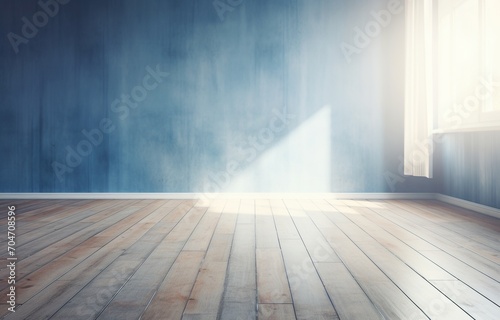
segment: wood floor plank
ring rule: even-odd
[[[49,223],[56,222],[67,217],[73,216],[75,212],[81,212],[90,211],[97,212],[113,206],[121,204],[111,200],[94,200],[79,206],[68,206],[60,203],[61,208],[58,210],[53,210],[55,209],[48,210],[45,208],[42,210],[30,211],[30,215],[23,216],[23,219],[26,225],[33,221],[41,221]]]
[[[80,289],[76,294],[72,295],[68,289],[64,292],[65,300],[59,303],[60,307],[49,319],[94,319],[101,313],[104,308],[120,289],[128,280],[138,267],[142,261],[139,256],[136,261],[129,259],[125,260],[118,257],[113,261],[95,277],[86,284],[71,283],[70,289]]]
[[[408,243],[402,241],[386,230],[391,230],[398,229],[398,226],[394,225],[389,226],[382,221],[380,217],[368,208],[357,207],[356,209],[361,215],[350,216],[351,221],[354,223],[370,236],[411,268],[428,280],[455,280],[455,278],[437,265],[418,252],[418,250],[412,246],[415,242],[410,240]],[[438,247],[430,246],[430,250],[438,250]],[[373,221],[380,221],[380,223],[373,223]],[[402,234],[400,230],[397,234]],[[417,245],[418,248],[423,246]]]
[[[482,295],[500,307],[500,284],[496,281],[482,273],[481,273],[445,252],[441,251],[422,251],[421,253],[435,263],[439,264],[441,267],[461,281],[472,287]]]
[[[205,255],[205,251],[182,251],[158,289],[150,304],[141,318],[145,320],[166,319],[181,319],[190,294],[199,271],[200,266]]]
[[[219,319],[224,320],[255,320],[257,317],[257,306],[252,303],[238,302],[232,302],[224,301],[222,307]]]
[[[371,301],[386,319],[423,319],[427,318],[423,312],[360,250],[328,217],[316,214],[311,217],[332,247]]]
[[[500,252],[493,251],[492,249],[476,242],[472,242],[453,232],[448,231],[441,227],[433,225],[428,226],[414,225],[414,221],[406,221],[394,213],[385,211],[380,212],[378,209],[374,209],[376,213],[381,213],[389,217],[395,222],[404,227],[413,231],[413,233],[430,243],[433,243],[435,247],[449,253],[462,262],[464,261],[481,272],[486,274],[499,282],[500,276],[500,271],[498,267],[500,260]],[[422,249],[422,251],[427,251],[427,249]]]
[[[459,220],[468,221],[488,228],[497,232],[500,232],[500,225],[498,225],[498,218],[492,216],[486,215],[463,208],[459,207],[449,204],[438,201],[414,201],[418,206],[423,207],[432,208],[441,212],[459,217]]]
[[[17,305],[15,314],[9,313],[7,301],[0,301],[0,318],[11,319],[202,319],[244,320],[259,319],[425,319],[454,318],[497,319],[500,312],[500,220],[436,201],[380,200],[344,200],[327,198],[240,199],[233,196],[207,201],[183,200],[38,200],[0,201],[5,204],[15,204],[19,215],[18,250],[20,250],[16,278]],[[0,294],[6,295],[8,268],[0,265]],[[4,218],[0,223],[0,231],[7,228]],[[6,245],[6,239],[1,238],[0,244]],[[0,218],[7,213],[0,210]]]
[[[237,215],[239,208],[239,201],[228,200],[224,209],[209,246],[203,263],[197,277],[192,291],[184,312],[183,319],[216,319],[219,312],[219,308],[224,292],[225,279],[236,223]]]
[[[353,209],[358,214],[354,215],[349,215],[350,220],[357,217],[355,216],[361,215],[371,221],[374,225],[384,229],[389,233],[398,239],[399,239],[416,250],[436,250],[437,248],[434,244],[412,233],[408,230],[378,214],[371,214],[379,212],[376,210],[383,210],[384,206],[375,204],[369,201],[364,201],[362,202],[358,201],[355,203],[361,203],[357,207]]]
[[[359,248],[403,291],[407,294],[409,298],[423,310],[431,319],[443,317],[457,319],[470,319],[470,316],[457,306],[416,272],[376,241],[364,241],[366,236],[372,237],[361,228],[355,222],[363,222],[363,217],[350,215],[353,222],[349,225],[341,227],[345,234],[351,239],[361,238],[361,241],[353,240]],[[442,307],[439,309],[434,308],[434,304],[438,304]]]
[[[161,283],[165,278],[170,268],[174,262],[195,228],[205,213],[208,208],[194,206],[182,219],[175,227],[156,247],[130,279],[123,287],[99,316],[98,319],[139,319]]]
[[[79,222],[86,223],[91,223],[89,222],[82,222],[85,218],[104,213],[116,206],[118,210],[125,207],[126,203],[106,202],[105,203],[95,204],[88,204],[85,210],[81,210],[77,207],[68,207],[54,214],[50,214],[46,219],[39,219],[32,221],[19,223],[23,231],[20,235],[22,240],[19,244],[20,250],[21,246],[25,246],[25,248],[30,248],[33,243],[45,242],[47,246],[50,239],[45,239],[41,238],[51,234],[58,235],[62,238],[64,237],[64,232],[74,227],[73,225]],[[26,251],[29,255],[30,250],[21,250],[22,251]]]
[[[50,210],[55,207],[62,208],[75,201],[69,200],[54,200],[50,201],[44,200],[8,200],[4,206],[5,210],[0,211],[0,216],[6,215],[7,211],[7,206],[14,206],[16,209],[16,214],[20,220],[26,219],[30,217],[44,212]],[[5,225],[7,223],[3,218],[0,222],[1,225]]]
[[[280,239],[287,239],[296,240],[300,239],[299,234],[291,217],[283,201],[281,200],[271,201],[271,207],[276,227]]]
[[[215,233],[219,234],[234,234],[234,230],[236,223],[239,210],[239,200],[232,199],[227,201],[223,210],[220,221],[217,225]]]
[[[129,246],[135,242],[155,224],[149,222],[161,219],[162,215],[161,211],[155,211],[161,206],[162,202],[158,202],[151,205],[145,218],[128,229],[124,232],[122,237],[116,237],[111,241],[90,254],[83,253],[89,249],[83,248],[79,252],[75,251],[61,259],[55,259],[54,264],[50,264],[34,272],[27,280],[28,285],[20,286],[20,289],[24,288],[24,291],[19,291],[18,299],[20,299],[21,304],[30,300],[30,304],[23,304],[16,313],[16,316],[20,316],[25,319],[48,318],[53,314],[63,305],[91,279],[125,251]],[[88,257],[85,260],[81,257]],[[40,292],[42,288],[45,292]],[[52,298],[57,296],[57,300]],[[64,266],[62,269],[58,266]]]
[[[316,267],[321,278],[338,314],[341,319],[363,320],[368,319],[385,319],[377,309],[350,273],[343,263],[317,263]]]
[[[206,251],[214,232],[217,225],[220,219],[226,201],[222,200],[217,200],[212,203],[212,205],[208,208],[206,213],[190,237],[183,250]]]
[[[98,245],[91,247],[87,247],[84,245],[80,245],[44,266],[17,282],[18,290],[18,302],[23,303],[35,295],[48,285],[59,278],[99,249]],[[148,216],[161,206],[161,200],[142,209],[139,214],[134,215],[131,219],[125,219],[114,225],[115,232],[111,235],[108,231],[112,228],[109,228],[101,233],[107,233],[108,237],[102,238],[101,246],[105,246],[120,234],[124,232],[132,233],[138,230],[143,230],[147,222],[137,223],[138,221],[142,220]],[[128,239],[119,238],[109,246],[121,246],[127,243]],[[6,289],[1,292],[6,294]]]
[[[257,308],[256,294],[257,289],[256,278],[256,256],[255,258],[256,242],[255,219],[249,219],[245,214],[240,211],[235,229],[231,252],[229,259],[224,291],[220,314],[220,319],[255,319]]]
[[[255,224],[255,201],[252,199],[242,199],[240,202],[239,212],[239,216],[238,218],[241,224],[242,223],[248,223]]]
[[[296,319],[294,311],[292,304],[259,304],[258,317],[259,320],[291,320]]]
[[[259,304],[283,304],[292,303],[291,295],[287,279],[281,251],[279,248],[261,248],[256,251],[257,265],[258,300]]]
[[[302,241],[298,240],[293,240],[285,239],[280,241],[282,250],[288,279],[292,295],[297,319],[338,319],[338,316],[319,277],[311,259]]]
[[[14,205],[15,209],[16,215],[17,220],[23,222],[21,225],[24,227],[37,218],[37,215],[45,214],[50,215],[64,210],[67,206],[60,202],[49,202],[45,203],[40,203],[36,206],[31,208],[27,208],[21,205]],[[6,230],[7,225],[7,219],[0,219],[0,231]],[[0,216],[2,218],[6,216],[8,211],[7,205],[1,207]],[[8,205],[11,206],[11,204]]]
[[[303,209],[297,209],[293,210],[289,210],[291,216],[308,251],[311,258],[314,263],[321,262],[340,262],[340,259],[319,231],[316,226]],[[316,214],[320,210],[311,203],[301,201],[297,201],[298,205],[309,204],[304,208],[309,208],[308,214]]]
[[[134,213],[140,208],[136,207],[130,207],[120,211],[115,216],[110,217],[108,221],[101,222],[98,226],[92,225],[87,228],[73,234],[52,244],[51,246],[45,247],[24,259],[19,259],[19,263],[24,266],[18,273],[18,280],[33,272],[50,262],[61,256],[65,253],[83,243],[89,247],[98,247],[100,244],[98,237],[94,237],[109,226]],[[2,282],[0,286],[2,290],[4,287]],[[0,273],[3,278],[3,269]]]
[[[415,203],[410,200],[398,200],[394,201],[391,201],[392,205],[396,206],[405,210],[406,210],[409,215],[413,215],[418,212],[418,217],[425,220],[428,222],[435,224],[439,224],[449,222],[457,221],[458,219],[456,216],[452,216],[447,214],[433,212],[425,208],[419,207],[414,207]]]
[[[440,219],[445,220],[440,223],[436,223],[444,230],[448,229],[452,231],[464,238],[468,238],[477,242],[488,246],[495,249],[500,247],[499,232],[480,225],[476,222],[471,223],[465,220],[461,220],[456,216],[452,216],[452,218],[445,219],[445,218]],[[417,218],[422,219],[430,216],[437,217],[450,217],[446,212],[435,210],[426,206],[418,206],[415,202],[399,201],[392,204],[408,211],[411,215],[415,216],[418,214]]]
[[[420,253],[435,264],[455,277],[455,276],[460,275],[465,276],[469,283],[478,290],[483,290],[490,293],[490,295],[496,296],[492,291],[494,287],[498,288],[498,284],[496,284],[482,274],[478,274],[478,279],[472,274],[477,274],[473,269],[469,267],[461,261],[457,260],[441,250],[420,250]],[[447,239],[443,237],[433,235],[428,231],[409,222],[405,225],[417,234],[421,235],[423,238],[427,238],[441,248],[451,253],[455,252],[461,247],[456,244],[464,244],[468,242],[456,238],[456,234],[452,234],[452,239],[456,241],[452,243]],[[458,298],[453,300],[466,311],[470,309],[470,303],[464,302],[468,299],[461,299],[457,303]],[[470,300],[477,300],[477,298],[467,290],[461,290],[467,293],[466,296],[471,295]],[[398,220],[395,216],[391,217],[404,226],[405,226],[403,218]],[[488,301],[484,302],[486,309],[491,309],[490,302]],[[433,283],[438,284],[448,282],[439,281],[433,281],[431,277],[428,278]],[[475,314],[479,312],[473,310],[469,314]],[[465,260],[470,264],[472,260],[466,258]],[[453,273],[452,270],[460,271],[458,273]],[[462,265],[456,268],[457,263]],[[443,291],[443,288],[437,288],[442,291]],[[369,217],[373,218],[373,214]]]
[[[496,305],[462,282],[457,280],[453,281],[431,281],[431,283],[450,299],[452,300],[463,309],[472,317],[476,319],[488,320],[487,319],[493,320],[498,319],[498,315],[500,315],[500,307]],[[439,311],[442,307],[438,302],[433,306]]]
[[[124,202],[122,203],[106,203],[105,206],[99,207],[95,207],[91,210],[87,210],[82,212],[70,212],[61,219],[37,229],[22,235],[23,240],[18,246],[20,253],[19,257],[29,256],[43,248],[48,247],[54,243],[85,228],[93,223],[92,221],[84,221],[86,217],[98,217],[99,219],[103,219],[107,216],[112,215],[120,211],[127,206],[133,206],[133,203]]]
[[[184,318],[188,319],[202,316],[207,319],[216,319],[224,288],[224,283],[227,266],[227,262],[211,261],[205,261],[202,265],[201,269],[198,275],[184,312]]]
[[[399,225],[404,227],[408,231],[410,231],[428,242],[435,243],[435,246],[440,246],[444,245],[448,248],[465,248],[470,251],[480,255],[485,258],[495,263],[500,264],[500,250],[495,248],[490,247],[467,238],[450,230],[443,228],[439,225],[427,223],[417,216],[419,215],[408,215],[406,211],[398,210],[398,207],[393,205],[391,202],[385,202],[385,209],[373,209],[373,211]]]
[[[358,243],[358,245],[363,251],[400,289],[431,319],[445,318],[446,319],[470,319],[472,318],[427,281],[384,248],[376,243],[364,243]],[[435,308],[437,304],[441,308]]]
[[[276,230],[275,224],[271,208],[269,204],[269,201],[259,200],[256,204],[255,210],[256,214],[256,227],[255,231],[256,235],[256,248],[279,248],[279,245]]]
[[[164,240],[175,226],[177,222],[183,218],[192,207],[188,203],[174,207],[162,206],[162,210],[158,210],[158,218],[162,219],[145,233],[142,237],[126,250],[93,279],[76,295],[71,298],[52,318],[55,319],[81,318],[86,319],[90,317],[94,318],[101,313],[104,308],[144,262],[154,249],[158,247]],[[77,273],[82,275],[82,270]],[[81,276],[77,277],[81,282]],[[159,231],[164,231],[164,233],[159,233]]]

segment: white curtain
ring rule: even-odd
[[[433,121],[432,117],[433,103],[433,51],[432,0],[406,0],[406,68],[405,91],[405,121],[404,144],[404,175],[432,177],[432,137]]]

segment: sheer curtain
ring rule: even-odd
[[[433,120],[432,116],[433,104],[433,31],[432,0],[406,0],[406,59],[405,92],[405,119],[404,142],[404,175],[432,177],[432,153],[433,145],[432,140]]]

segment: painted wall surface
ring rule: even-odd
[[[202,192],[225,191],[265,192],[350,192],[433,191],[432,181],[402,176],[404,79],[404,16],[402,2],[395,0],[222,0],[218,1],[180,0],[89,0],[85,1],[53,0],[5,0],[0,13],[0,93],[1,97],[0,142],[0,192]]]
[[[437,186],[440,193],[485,205],[493,207],[500,208],[500,187],[497,185],[500,180],[500,132],[496,131],[494,132],[456,133],[443,135],[441,143],[437,144],[436,149],[436,181],[440,184]]]

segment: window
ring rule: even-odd
[[[500,9],[500,0],[439,0],[433,8],[437,17],[437,22],[434,28],[436,66],[435,83],[435,132],[493,129],[500,129],[500,20],[498,16]]]
[[[500,19],[497,15],[500,11],[500,0],[406,0],[406,48],[404,165],[404,175],[432,177],[433,134],[444,132],[463,131],[500,130]]]

